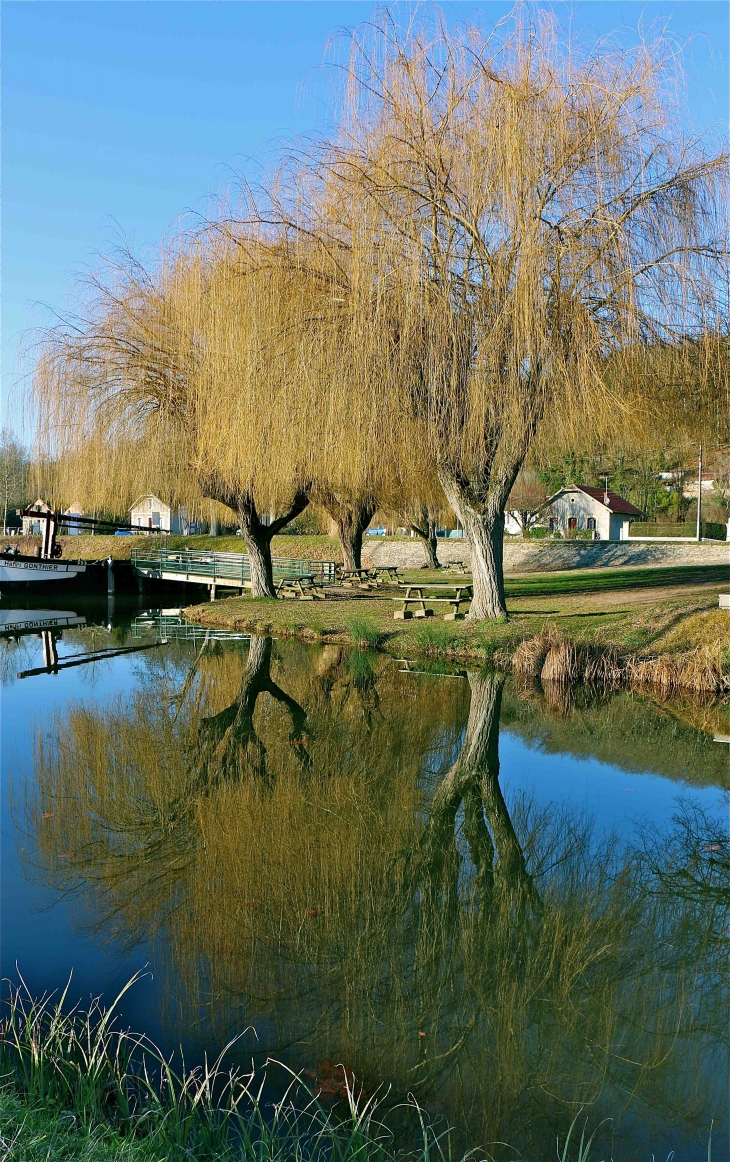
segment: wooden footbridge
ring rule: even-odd
[[[201,584],[209,586],[211,600],[215,600],[217,588],[245,590],[251,587],[249,558],[244,554],[152,548],[134,548],[131,556],[132,566],[139,579],[152,578],[166,581]],[[335,562],[278,557],[272,557],[273,577],[277,591],[283,596],[293,589],[302,591],[306,588],[314,591],[335,582],[336,572]]]

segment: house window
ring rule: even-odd
[[[577,527],[577,518],[573,517],[568,518],[568,530],[575,530]]]
[[[552,534],[557,530],[557,519],[551,516],[549,524],[549,529]]]
[[[160,512],[152,512],[152,527],[159,528],[160,526]]]
[[[587,530],[596,530],[596,519],[590,516],[587,520]]]

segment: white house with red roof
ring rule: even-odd
[[[641,511],[616,493],[604,488],[574,485],[562,488],[549,499],[550,531],[566,535],[574,532],[593,531],[594,539],[616,541],[628,538],[628,528],[631,520],[641,519]]]

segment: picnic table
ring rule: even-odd
[[[470,573],[470,570],[465,566],[463,561],[459,560],[460,561],[454,561],[449,564],[446,571],[452,574],[466,575]]]
[[[394,611],[394,620],[405,620],[414,617],[425,617],[433,616],[433,610],[427,608],[427,603],[444,603],[450,606],[450,612],[444,613],[444,620],[455,620],[461,616],[460,609],[461,605],[468,604],[473,595],[473,586],[459,583],[450,584],[446,583],[420,583],[401,586],[404,591],[404,596],[393,597],[393,601],[403,601],[402,609]],[[454,597],[440,596],[438,591],[446,589],[454,592]],[[437,590],[436,596],[428,595],[424,598],[424,590]],[[408,609],[408,605],[417,605],[420,607],[414,611]]]
[[[354,569],[347,569],[340,567],[338,570],[338,578],[341,584],[346,587],[357,587],[366,589],[370,589],[375,581],[375,578],[372,569],[363,567]]]
[[[383,583],[389,581],[398,584],[399,580],[398,567],[389,565],[375,566],[373,570],[379,583]]]
[[[304,600],[324,599],[324,594],[317,590],[314,576],[310,573],[291,578],[283,578],[275,583],[275,587],[278,598],[296,598]]]

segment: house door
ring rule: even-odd
[[[577,527],[577,518],[573,517],[568,518],[568,530],[575,530]]]

